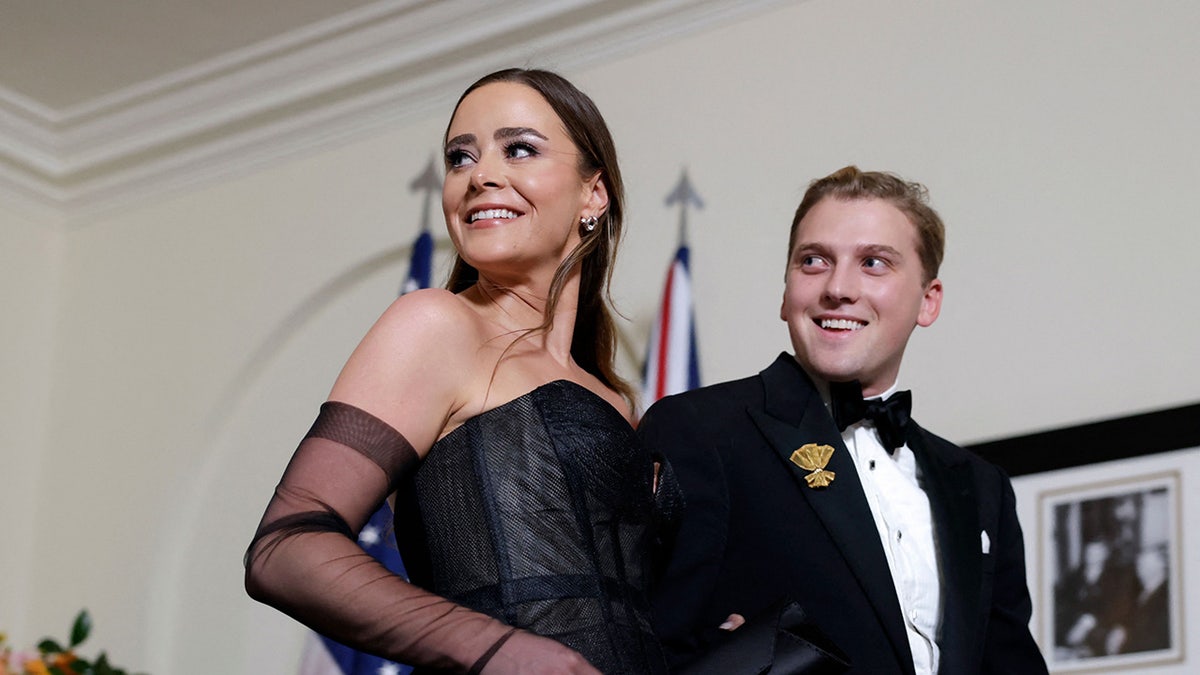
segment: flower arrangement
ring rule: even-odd
[[[74,649],[85,640],[91,632],[92,620],[86,609],[79,612],[72,625],[69,644],[65,647],[51,638],[45,638],[38,643],[36,650],[14,651],[7,645],[6,636],[0,632],[0,675],[129,675],[126,671],[109,663],[106,653],[102,651],[94,661],[85,660],[75,653]]]

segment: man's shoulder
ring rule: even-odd
[[[743,378],[716,383],[665,397],[655,402],[647,411],[646,416],[649,417],[669,411],[676,412],[691,410],[701,410],[706,411],[726,408],[735,404],[739,410],[749,402],[762,397],[762,380],[760,375],[756,374]]]
[[[949,464],[968,463],[977,475],[1008,480],[1007,473],[999,466],[980,456],[974,452],[930,431],[926,428],[914,422],[922,435],[926,444],[942,456]]]
[[[717,383],[662,398],[649,407],[637,426],[642,439],[668,437],[684,434],[692,438],[709,437],[728,432],[732,429],[740,428],[750,419],[746,412],[748,408],[761,407],[763,386],[759,375]]]
[[[762,378],[759,373],[745,377],[712,384],[678,394],[668,398],[677,397],[686,400],[716,400],[733,396],[741,397],[750,392],[762,390]]]
[[[954,457],[965,459],[968,455],[974,458],[974,455],[955,443],[933,432],[913,419],[913,423],[921,434],[925,442],[942,450],[951,453]]]

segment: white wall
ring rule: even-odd
[[[402,249],[413,237],[421,202],[402,188],[427,160],[435,142],[424,140],[416,148],[406,136],[385,136],[183,195],[176,195],[72,232],[65,253],[63,344],[56,366],[55,423],[50,434],[44,472],[55,477],[57,493],[38,495],[39,523],[67,523],[75,547],[88,551],[86,566],[71,558],[53,558],[57,534],[39,531],[37,554],[47,559],[33,574],[35,625],[54,630],[83,603],[96,614],[96,644],[112,645],[111,653],[141,655],[138,665],[157,673],[287,671],[288,664],[257,663],[300,652],[275,646],[300,635],[288,618],[250,602],[241,589],[241,555],[288,457],[324,399],[342,361],[398,289],[404,267]],[[421,139],[440,139],[440,129],[430,126],[410,132]]]
[[[917,415],[930,426],[959,441],[977,440],[1200,399],[1199,362],[1192,339],[1200,325],[1191,296],[1200,283],[1178,253],[1197,249],[1200,237],[1188,200],[1200,172],[1200,138],[1194,114],[1200,103],[1200,80],[1193,75],[1200,5],[1181,2],[806,2],[586,73],[579,79],[602,99],[621,146],[633,197],[633,233],[617,282],[632,317],[649,318],[651,297],[641,291],[639,274],[660,268],[673,236],[674,216],[661,202],[685,163],[710,207],[693,219],[693,254],[705,374],[724,380],[762,368],[788,341],[778,313],[787,225],[808,180],[847,164],[895,171],[926,183],[948,226],[944,310],[937,324],[915,336],[902,379],[917,389]]]
[[[33,504],[45,477],[40,471],[48,418],[49,376],[53,350],[60,234],[53,226],[0,211],[0,524],[0,628],[16,635],[27,630],[27,609],[33,598],[28,583],[33,566],[32,543],[38,521]]]
[[[1200,363],[1193,345],[1199,331],[1191,256],[1200,246],[1189,189],[1200,182],[1200,134],[1194,121],[1200,90],[1190,64],[1200,62],[1200,7],[1190,2],[1095,0],[972,2],[809,0],[569,75],[596,99],[614,129],[629,191],[630,233],[617,273],[616,294],[632,344],[643,345],[675,240],[676,212],[662,203],[685,165],[708,206],[690,218],[703,376],[709,382],[751,374],[789,346],[778,313],[788,222],[808,180],[851,162],[925,181],[949,228],[944,315],[914,339],[902,380],[917,391],[916,415],[927,426],[957,441],[980,440],[1200,400]],[[166,195],[63,234],[61,269],[55,261],[56,237],[14,222],[20,245],[0,251],[0,268],[31,291],[0,290],[30,324],[10,341],[32,357],[0,360],[34,396],[2,414],[32,426],[1,436],[6,464],[19,454],[17,474],[33,481],[0,496],[0,508],[31,504],[16,550],[0,560],[26,572],[23,585],[0,580],[0,620],[15,620],[30,641],[50,631],[60,636],[79,605],[90,607],[98,623],[92,645],[106,648],[117,663],[160,674],[292,672],[303,630],[242,594],[240,558],[272,487],[350,349],[397,290],[421,205],[406,187],[435,150],[446,119],[441,115],[185,193]],[[61,341],[51,366],[48,343],[57,333]]]

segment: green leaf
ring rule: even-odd
[[[75,619],[71,631],[71,640],[70,644],[72,648],[83,642],[89,635],[92,628],[92,620],[87,610],[83,609],[79,613]]]
[[[47,638],[39,642],[37,646],[38,650],[43,653],[60,653],[65,651],[61,645],[52,639]]]

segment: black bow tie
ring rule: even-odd
[[[883,446],[890,454],[905,444],[906,428],[910,420],[911,404],[911,391],[898,391],[885,400],[875,399],[863,400],[861,386],[858,380],[847,382],[830,382],[831,407],[834,419],[840,431],[865,418],[874,424]]]

